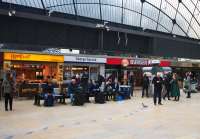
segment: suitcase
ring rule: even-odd
[[[44,106],[45,106],[49,107],[54,106],[54,99],[53,95],[49,95],[49,94],[45,96],[44,102]]]
[[[80,106],[84,105],[85,101],[85,95],[82,93],[75,93],[73,97],[74,97],[72,100],[72,105],[75,106]]]
[[[122,95],[123,99],[130,99],[131,97],[131,90],[130,86],[120,86],[120,94]]]
[[[102,104],[106,103],[105,102],[105,97],[103,93],[96,93],[95,96],[95,103]]]

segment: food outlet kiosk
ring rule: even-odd
[[[102,57],[100,57],[89,55],[81,55],[83,56],[77,55],[67,55],[69,56],[64,56],[64,63],[65,61],[64,68],[64,79],[66,80],[70,80],[73,76],[77,76],[77,75],[81,77],[84,72],[87,72],[89,75],[89,79],[96,80],[97,80],[99,74],[103,76],[105,75],[105,68],[106,58]]]
[[[44,82],[50,79],[52,79],[57,83],[58,83],[63,80],[63,67],[64,57],[59,55],[52,55],[33,53],[25,53],[9,52],[5,52],[3,56],[3,69],[5,72],[8,71],[14,72],[15,78],[17,83],[18,91],[19,95],[22,96],[30,94],[37,93],[39,88],[39,84]]]
[[[8,52],[10,53],[4,53],[4,58],[3,69],[6,70],[12,70],[16,72],[16,77],[17,81],[26,80],[27,80],[30,82],[37,82],[42,80],[42,81],[48,78],[54,78],[58,80],[58,81],[62,81],[62,73],[63,73],[62,69],[64,58],[63,56],[55,55],[38,54],[28,53],[12,53]]]
[[[148,66],[152,63],[147,59],[137,58],[132,58],[126,57],[128,58],[122,57],[108,57],[107,59],[106,68],[105,73],[106,71],[106,77],[107,79],[113,76],[118,79],[121,83],[122,84],[126,84],[128,83],[128,79],[132,73],[134,74],[135,82],[136,86],[140,86],[141,85],[142,77],[142,69],[140,68]]]

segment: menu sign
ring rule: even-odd
[[[67,62],[74,62],[89,63],[106,63],[106,58],[100,58],[90,57],[76,56],[64,56],[64,61]]]
[[[33,54],[23,53],[25,54],[21,53],[4,53],[4,60],[8,60],[23,61],[37,61],[52,62],[63,62],[63,56],[50,55],[38,54]]]

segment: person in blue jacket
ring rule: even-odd
[[[91,81],[90,88],[89,87],[90,94],[91,92],[94,96],[97,92],[100,92],[100,88],[98,82],[99,81],[93,81],[95,80]]]

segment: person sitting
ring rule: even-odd
[[[114,83],[112,85],[112,96],[114,100],[116,99],[116,95],[120,94],[119,93],[119,83],[117,79],[115,79]]]
[[[111,98],[112,100],[112,81],[113,80],[109,79],[106,84],[105,89],[105,97],[108,102]]]
[[[49,80],[47,81],[43,84],[39,84],[39,91],[35,96],[34,106],[35,105],[41,106],[40,105],[40,101],[41,99],[45,99],[45,95],[49,92],[48,91]],[[26,80],[25,82],[24,80],[22,84],[26,84]]]
[[[53,95],[54,87],[51,81],[47,82],[47,83],[45,87],[45,91],[44,102],[44,106],[53,106],[54,104],[54,96]]]
[[[100,92],[100,88],[98,84],[98,82],[93,80],[91,86],[90,84],[90,89],[89,89],[92,95],[94,95],[99,92]]]

